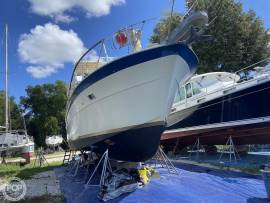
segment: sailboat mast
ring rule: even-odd
[[[8,116],[9,118],[8,113],[9,112],[8,109],[9,108],[8,101],[8,27],[6,23],[5,28],[5,46],[6,50],[5,48],[6,53],[5,58],[5,127],[7,133],[9,129],[9,121]]]

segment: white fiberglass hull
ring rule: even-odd
[[[139,142],[146,142],[152,136],[155,137],[155,145],[151,151],[155,151],[160,139],[161,134],[171,107],[178,84],[186,81],[194,71],[185,60],[178,54],[170,54],[130,66],[114,73],[97,81],[80,92],[72,102],[69,108],[66,120],[68,140],[71,148],[86,148],[101,141],[105,141],[108,145],[114,145],[117,141],[125,143],[122,136],[128,136],[131,142],[138,134],[142,135],[139,139],[145,139]],[[119,133],[123,133],[121,137],[116,140],[112,138]],[[145,159],[141,157],[137,157],[136,160]],[[153,126],[153,134],[150,132]],[[145,133],[141,130],[146,128]],[[130,160],[130,158],[119,158],[126,159]],[[135,128],[138,130],[132,132]],[[135,144],[133,141],[133,148]]]

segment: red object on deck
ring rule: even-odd
[[[119,47],[123,47],[127,42],[127,37],[125,33],[123,32],[118,32],[116,35],[116,39],[117,43],[121,46]]]

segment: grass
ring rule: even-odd
[[[36,202],[41,203],[61,203],[65,202],[64,200],[64,196],[60,195],[57,196],[53,195],[42,195],[44,196],[30,198],[26,198],[19,201],[17,202],[20,203],[38,203]]]
[[[249,167],[232,166],[226,166],[222,164],[216,163],[211,163],[209,164],[217,167],[223,170],[228,170],[228,171],[232,170],[233,171],[235,170],[240,171],[246,173],[257,175],[261,174],[260,173],[260,169],[259,168],[254,166],[254,167],[249,166]]]
[[[51,170],[62,165],[62,161],[57,161],[49,163],[49,165],[44,166],[40,167],[38,166],[34,166],[34,161],[31,161],[31,163],[27,165],[21,167],[21,166],[13,164],[6,164],[8,165],[1,164],[0,167],[0,178],[4,179],[8,179],[12,177],[18,177],[22,179],[28,179],[32,176],[38,173]]]

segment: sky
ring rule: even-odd
[[[46,83],[52,83],[58,80],[63,80],[69,84],[74,62],[78,59],[85,50],[103,37],[111,35],[116,31],[124,26],[139,22],[145,19],[155,19],[146,23],[142,32],[143,45],[146,45],[152,33],[153,28],[159,17],[170,10],[171,6],[172,0],[100,0],[96,1],[92,0],[0,0],[0,89],[4,89],[5,45],[5,40],[4,36],[5,28],[5,24],[8,24],[8,37],[9,91],[9,95],[14,96],[18,102],[20,96],[25,96],[25,88],[29,85],[34,85]],[[239,0],[243,5],[245,12],[252,8],[263,21],[266,28],[270,28],[270,0]],[[175,0],[175,5],[174,10],[183,13],[185,12],[185,0]]]

